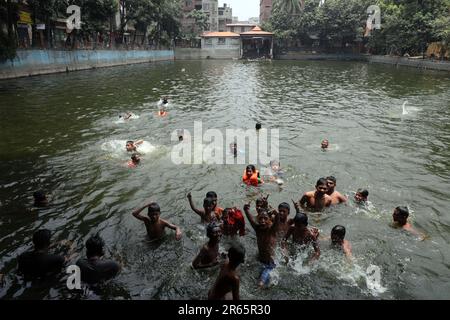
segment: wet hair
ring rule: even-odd
[[[235,243],[229,248],[228,252],[228,256],[230,263],[237,265],[244,262],[245,260],[245,249],[241,244],[237,243]]]
[[[343,239],[345,238],[346,230],[344,226],[340,225],[337,225],[333,227],[331,231],[331,235],[333,235],[333,234],[337,236],[341,239]]]
[[[258,217],[265,215],[270,218],[270,214],[268,210],[264,209],[263,209],[259,212],[258,213]]]
[[[35,201],[37,202],[41,202],[46,200],[46,195],[44,191],[43,190],[39,190],[35,192],[34,191],[33,196]]]
[[[294,218],[294,223],[297,225],[301,225],[308,226],[308,218],[306,214],[300,212],[296,214]]]
[[[130,140],[126,142],[126,144],[130,144],[128,143],[134,144],[134,141]]]
[[[214,204],[214,199],[210,197],[206,197],[205,199],[204,197],[203,206],[204,207],[208,206],[213,206]]]
[[[249,165],[246,167],[246,171],[249,170],[253,171],[251,172],[256,172],[256,167],[253,165]]]
[[[210,238],[212,237],[212,233],[213,233],[215,229],[219,229],[220,231],[220,227],[217,223],[213,222],[208,224],[206,229],[207,237]]]
[[[155,202],[151,203],[148,207],[148,216],[149,216],[153,214],[160,214],[160,206],[156,203]]]
[[[283,202],[279,204],[278,208],[279,210],[282,209],[287,209],[289,213],[290,211],[290,207],[289,203],[285,202]]]
[[[409,214],[409,209],[407,207],[403,206],[400,206],[396,207],[396,209],[399,215],[405,218],[408,218]]]
[[[364,189],[359,189],[358,188],[357,193],[360,193],[363,197],[367,198],[369,194],[368,190]]]
[[[213,198],[217,199],[217,195],[216,192],[212,191],[210,191],[206,193],[206,198],[211,198],[215,199]]]
[[[139,161],[141,160],[139,159],[138,158],[139,154],[135,153],[133,155],[132,153],[131,159],[134,161],[138,160]]]
[[[260,128],[262,127],[261,123],[257,122],[259,123],[256,123],[256,127],[255,125],[256,130],[262,129]]]
[[[321,179],[317,180],[316,185],[316,187],[320,185],[327,185],[327,180],[324,178],[319,178]]]
[[[334,182],[335,185],[336,183],[336,178],[333,176],[329,176],[325,178],[327,179],[325,180],[329,180]]]
[[[103,239],[97,234],[98,235],[91,236],[86,242],[86,254],[88,258],[94,256],[100,256],[104,255],[103,248],[105,244]]]
[[[50,230],[46,229],[42,229],[37,231],[33,234],[33,243],[36,249],[38,250],[46,248],[50,245],[51,234]]]

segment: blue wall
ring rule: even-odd
[[[47,50],[18,50],[16,59],[0,64],[0,79],[32,75],[85,69],[127,64],[168,60],[174,60],[174,52],[167,50],[156,51],[148,50],[77,50],[69,51]]]

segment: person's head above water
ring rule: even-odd
[[[50,245],[51,236],[51,232],[47,229],[43,229],[36,231],[33,235],[33,241],[32,239],[35,249],[36,250],[42,250],[47,249]]]
[[[409,216],[409,210],[407,207],[403,206],[398,206],[400,207],[396,207],[393,214],[393,218],[394,222],[395,222],[402,226],[406,224]]]
[[[220,226],[216,223],[214,222],[209,224],[208,225],[206,229],[207,235],[207,236],[209,239],[214,240],[219,240],[222,234]]]
[[[337,182],[336,178],[333,176],[329,176],[327,177],[326,177],[328,189],[328,193],[330,194],[333,193],[336,186],[336,182]]]
[[[39,190],[33,193],[34,202],[34,206],[37,207],[44,207],[48,205],[48,201],[46,193],[42,190]]]
[[[131,156],[131,159],[133,163],[133,164],[137,165],[140,164],[140,158],[139,154],[135,153]]]
[[[270,166],[273,171],[275,171],[275,172],[280,170],[280,162],[276,160],[272,160],[271,162],[270,160]]]
[[[128,152],[135,151],[136,151],[136,146],[134,145],[134,141],[129,140],[129,141],[126,142],[126,149]]]
[[[369,194],[368,190],[364,189],[358,189],[355,195],[355,201],[358,202],[363,202],[367,201],[368,196]]]
[[[213,200],[213,204],[214,208],[217,206],[218,198],[217,193],[214,191],[208,191],[205,196],[207,198],[211,198]]]
[[[294,222],[296,227],[307,227],[308,225],[308,219],[307,215],[301,212],[298,212],[294,218]]]
[[[239,243],[235,243],[230,247],[228,251],[228,255],[229,263],[234,266],[237,267],[237,266],[245,261],[245,248]]]
[[[280,218],[283,218],[284,221],[288,216],[290,212],[290,207],[289,203],[283,202],[281,203],[280,203],[278,207],[278,211],[280,214],[281,215]]]
[[[324,178],[320,178],[316,183],[316,192],[320,195],[321,195],[325,194],[328,190],[327,180]]]
[[[262,128],[262,124],[258,122],[258,124],[257,122],[255,126],[256,130],[260,130]]]
[[[102,238],[98,235],[94,235],[89,238],[86,242],[86,254],[88,258],[98,256],[100,257],[104,255],[104,249],[103,249],[105,244]]]
[[[268,212],[266,209],[262,209],[257,215],[257,220],[260,227],[264,229],[268,228],[272,225],[272,221]]]
[[[345,237],[346,231],[345,227],[341,225],[337,225],[331,229],[331,240],[332,244],[342,244],[342,241],[343,243]]]
[[[215,207],[215,203],[216,203],[213,198],[209,197],[205,197],[203,203],[203,207],[205,211],[206,215],[207,214],[211,213],[214,209]]]
[[[254,175],[252,174],[256,173],[256,169],[254,165],[248,165],[246,168],[246,174],[249,176]]]
[[[153,202],[149,204],[148,209],[148,216],[153,223],[158,221],[160,216],[160,207],[157,203]]]
[[[329,141],[326,139],[324,139],[321,143],[321,148],[323,149],[327,149],[329,146]]]

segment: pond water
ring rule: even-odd
[[[340,254],[330,249],[328,240],[321,240],[322,255],[317,263],[308,266],[302,253],[288,265],[279,262],[273,276],[273,286],[266,291],[256,288],[260,265],[256,259],[257,250],[254,232],[247,222],[248,234],[240,240],[246,248],[246,262],[241,267],[241,299],[450,299],[450,79],[447,73],[350,62],[269,62],[215,61],[208,60],[137,65],[11,80],[0,82],[0,271],[4,276],[0,299],[204,299],[217,274],[217,270],[198,272],[191,269],[190,265],[200,246],[206,241],[205,228],[190,207],[185,195],[190,191],[199,208],[207,191],[217,191],[220,207],[241,206],[261,193],[268,194],[271,206],[299,199],[304,192],[312,190],[318,178],[330,175],[337,177],[337,190],[350,197],[349,203],[310,215],[310,225],[318,227],[322,236],[328,236],[333,225],[344,225],[353,248],[354,262],[347,265]],[[171,133],[181,128],[193,131],[195,121],[202,121],[203,129],[254,129],[257,120],[267,129],[279,129],[279,157],[285,172],[284,185],[266,184],[260,190],[241,185],[244,164],[219,164],[175,165],[171,159],[171,149],[179,143],[171,140]],[[84,241],[97,231],[106,241],[108,253],[124,265],[119,276],[94,292],[74,293],[66,288],[64,274],[50,282],[26,283],[16,272],[18,255],[31,248],[32,233],[41,227],[51,229],[54,242],[67,239],[74,242],[79,257],[84,255]],[[176,242],[172,232],[158,245],[147,242],[145,227],[131,215],[132,210],[151,201],[158,201],[162,210],[162,217],[182,227],[183,239]],[[393,209],[401,205],[410,207],[412,226],[429,236],[425,241],[390,226]],[[146,140],[141,166],[131,170],[124,165],[130,156],[124,150],[125,140]],[[45,188],[51,195],[51,207],[30,212],[33,191]],[[352,201],[355,190],[368,187],[370,206],[361,209]],[[171,99],[167,118],[156,117],[157,103],[162,94]],[[371,266],[381,270],[381,284],[374,283],[365,271]],[[117,121],[126,110],[138,116],[128,122]],[[327,137],[331,149],[323,153],[319,143]]]

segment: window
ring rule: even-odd
[[[226,43],[226,38],[218,38],[218,44],[221,45],[225,45]]]
[[[230,31],[233,32],[235,31],[235,28],[233,27],[232,26]]]
[[[205,45],[208,46],[212,46],[212,39],[211,38],[207,38],[206,40],[205,38]]]
[[[209,4],[207,3],[206,2],[203,6],[203,10],[206,11],[210,10],[209,9]]]
[[[245,27],[241,27],[241,32],[245,32]]]

